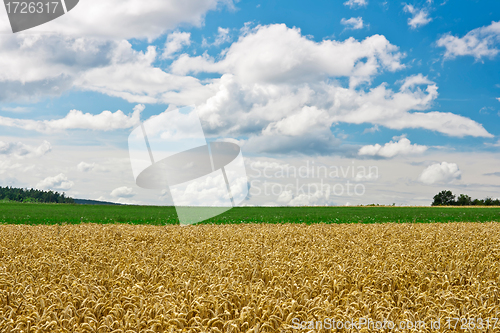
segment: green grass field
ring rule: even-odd
[[[421,223],[444,222],[479,222],[500,221],[500,207],[473,207],[469,208],[451,207],[239,207],[230,210],[223,214],[202,222],[206,224],[270,223],[357,223],[414,222]],[[70,224],[83,223],[120,223],[162,225],[179,224],[174,207],[142,206],[110,206],[88,205],[54,204],[35,204],[7,202],[0,204],[0,223],[7,224],[55,224],[66,223]]]

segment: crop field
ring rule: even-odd
[[[202,223],[206,224],[274,223],[303,223],[307,224],[320,223],[367,223],[410,222],[424,223],[435,222],[481,222],[500,221],[500,207],[353,207],[237,207]],[[101,224],[118,223],[160,225],[172,225],[179,224],[174,206],[113,206],[58,204],[34,204],[9,202],[0,204],[0,223],[13,224],[56,224],[97,223]]]
[[[398,327],[403,323],[418,323],[418,329],[378,329],[366,326],[338,330],[344,332],[499,332],[496,318],[500,317],[500,223],[416,223],[348,224],[234,224],[230,225],[164,226],[84,223],[72,225],[0,225],[0,332],[333,332],[327,324],[364,323],[391,322]]]
[[[196,226],[180,227],[173,207],[136,206],[106,206],[55,204],[26,204],[0,202],[0,332],[335,332],[499,332],[500,325],[500,223],[500,208],[416,207],[248,207],[236,208]]]

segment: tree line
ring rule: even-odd
[[[457,198],[450,190],[443,190],[434,196],[432,206],[500,206],[500,199],[493,199],[488,197],[484,199],[473,199],[469,196],[464,194],[460,194]]]
[[[0,187],[0,200],[5,200],[21,202],[27,202],[50,203],[74,203],[74,199],[70,197],[66,197],[65,193],[60,194],[60,193],[52,191],[46,191],[35,189],[27,189],[8,187]]]

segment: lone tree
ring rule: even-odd
[[[434,201],[433,200],[432,206],[452,205],[456,204],[455,197],[451,191],[447,190],[443,190],[437,194],[433,197]]]

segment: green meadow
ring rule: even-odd
[[[203,222],[205,224],[271,223],[303,223],[307,224],[320,223],[386,223],[390,222],[403,223],[464,222],[481,222],[500,221],[500,207],[390,207],[384,206],[376,207],[238,207]],[[119,223],[160,225],[179,224],[175,209],[171,206],[115,206],[93,205],[59,204],[45,204],[2,202],[0,206],[0,224],[36,224]]]

